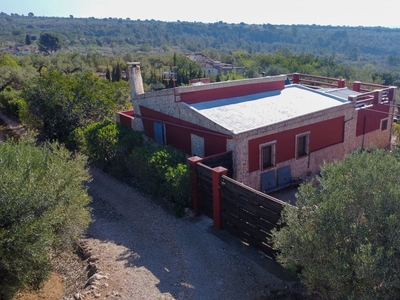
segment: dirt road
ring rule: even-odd
[[[98,170],[92,170],[93,181],[89,185],[89,190],[93,197],[93,216],[95,220],[88,230],[87,237],[84,241],[100,275],[93,289],[97,298],[142,299],[253,299],[263,299],[269,295],[269,290],[281,286],[282,281],[267,271],[264,266],[271,263],[251,249],[250,255],[244,254],[237,241],[221,232],[215,232],[209,219],[204,217],[178,219],[166,212],[150,200],[133,189]],[[84,299],[88,299],[88,293]]]

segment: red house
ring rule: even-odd
[[[232,151],[233,178],[256,189],[267,192],[290,182],[293,177],[300,177],[310,172],[317,172],[323,163],[343,158],[344,155],[360,147],[365,148],[373,145],[382,148],[390,147],[392,119],[396,88],[356,82],[349,89],[343,80],[299,74],[283,75],[179,87],[172,89],[144,93],[139,64],[133,62],[130,72],[133,111],[117,113],[119,121],[138,130],[143,130],[148,137],[155,139],[158,143],[171,145],[184,151],[191,156],[205,157]]]

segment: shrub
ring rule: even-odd
[[[281,223],[286,224],[282,229],[273,231],[273,240],[276,248],[280,250],[277,259],[283,266],[298,272],[301,279],[311,292],[317,293],[328,299],[398,299],[400,292],[400,191],[399,163],[394,156],[388,154],[383,150],[370,149],[369,151],[358,151],[346,156],[344,160],[324,165],[318,178],[320,184],[316,186],[311,183],[301,186],[295,207],[288,205],[284,208]]]
[[[26,114],[27,108],[26,102],[24,101],[20,95],[21,94],[20,92],[15,90],[8,86],[5,90],[0,93],[0,103],[10,114],[23,120]]]
[[[130,156],[131,162],[131,168],[134,176],[138,181],[139,187],[145,191],[155,195],[164,196],[168,196],[172,203],[175,203],[176,215],[182,215],[184,208],[188,206],[189,188],[189,175],[186,163],[186,155],[182,152],[169,146],[147,145],[135,149]]]
[[[88,205],[91,199],[83,182],[90,180],[89,174],[85,167],[87,159],[81,155],[72,156],[66,149],[56,144],[46,144],[41,147],[35,147],[33,143],[25,141],[16,142],[9,140],[0,144],[0,168],[2,173],[0,179],[0,299],[10,299],[20,289],[24,288],[37,289],[48,277],[51,267],[49,253],[56,249],[62,250],[71,247],[74,241],[79,237],[90,222],[90,217]]]
[[[104,168],[121,161],[121,159],[117,160],[118,156],[120,158],[128,156],[134,147],[138,147],[143,145],[143,136],[142,132],[138,132],[131,129],[122,124],[108,121],[101,122],[95,122],[86,127],[82,132],[78,130],[75,133],[75,138],[80,141],[83,136],[83,143],[80,142],[82,148],[85,154],[93,161],[97,163],[100,167]],[[77,137],[81,134],[81,138]]]

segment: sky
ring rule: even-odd
[[[137,20],[151,19],[165,21],[182,21],[212,23],[221,21],[228,23],[265,24],[269,23],[276,25],[284,24],[289,25],[295,24],[345,26],[365,26],[400,27],[400,0],[386,1],[381,5],[367,1],[353,0],[320,1],[312,0],[263,0],[248,0],[242,1],[211,0],[189,1],[178,0],[172,1],[158,0],[36,0],[0,0],[0,11],[9,14],[14,13],[27,16],[31,11],[35,16],[73,17],[118,18]]]

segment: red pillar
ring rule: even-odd
[[[344,88],[345,86],[345,80],[344,79],[340,79],[338,82],[338,88]]]
[[[300,74],[298,73],[293,73],[293,78],[292,80],[294,84],[299,84],[300,82]]]
[[[354,81],[353,84],[353,91],[360,92],[361,86],[361,82],[359,81]]]
[[[199,157],[195,156],[187,159],[188,164],[189,164],[191,191],[191,196],[192,208],[194,209],[196,217],[197,215],[198,217],[200,213],[199,211],[198,190],[196,176],[196,167],[197,163],[199,163],[204,160],[203,159]]]
[[[222,167],[216,167],[212,169],[212,178],[213,200],[213,213],[214,227],[217,229],[222,229],[222,217],[221,196],[220,183],[220,179],[222,175],[226,175],[228,170],[226,168]]]

